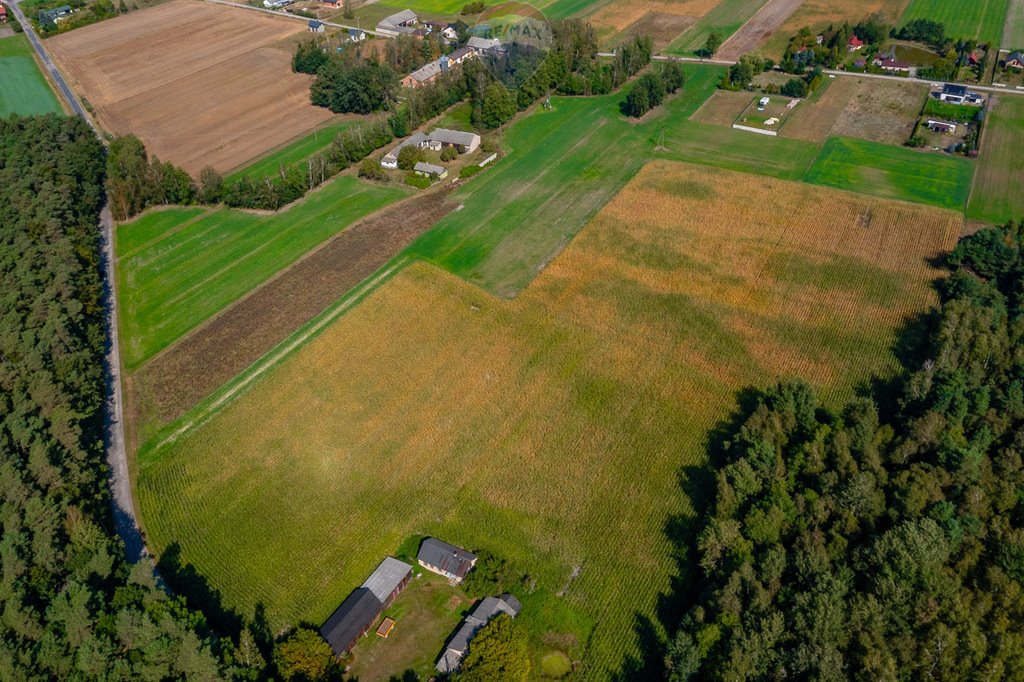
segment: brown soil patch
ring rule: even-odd
[[[194,174],[207,164],[222,172],[239,166],[262,153],[324,123],[333,114],[309,103],[310,76],[290,72],[290,53],[277,45],[304,29],[300,23],[239,9],[188,0],[174,0],[156,7],[135,12],[54,37],[46,43],[77,91],[91,104],[101,125],[115,134],[134,133],[145,142],[150,153],[171,161]]]
[[[768,39],[799,7],[804,0],[769,0],[761,9],[724,43],[715,58],[726,60],[737,60],[743,55],[752,51]]]
[[[336,236],[324,245],[150,361],[131,376],[128,385],[131,421],[143,429],[155,423],[165,423],[180,416],[231,378],[235,376],[382,266],[454,208],[444,192],[431,192],[392,206],[368,218]]]
[[[874,79],[856,79],[849,77],[857,83],[857,89],[847,96],[845,88],[837,96],[847,98],[847,102],[831,130],[832,135],[849,136],[891,144],[901,144],[909,139],[928,90],[928,86]],[[828,98],[831,93],[825,92],[823,99]]]
[[[683,0],[675,2],[664,0],[616,0],[593,13],[587,19],[597,30],[608,29],[622,32],[632,25],[640,21],[650,13],[698,18],[705,15],[718,4],[721,0]]]
[[[696,22],[696,17],[669,14],[657,12],[650,12],[632,24],[614,38],[613,43],[620,44],[641,35],[650,37],[656,52],[665,48],[683,32]]]
[[[752,100],[753,96],[750,92],[738,91],[716,90],[710,98],[691,116],[691,120],[725,126],[731,126],[739,115]]]
[[[790,137],[815,142],[823,141],[828,137],[836,121],[850,102],[859,94],[861,86],[855,78],[838,77],[829,81],[826,90],[813,102],[803,101],[797,105],[788,124],[781,134],[785,137]]]

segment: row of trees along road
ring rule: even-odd
[[[836,413],[824,408],[805,384],[788,382],[761,394],[749,415],[729,430],[716,467],[714,503],[698,539],[699,590],[668,650],[671,680],[713,679],[1024,679],[1024,230],[1013,223],[965,238],[948,257],[953,274],[940,284],[941,304],[911,371],[876,393],[878,399],[858,398]]]

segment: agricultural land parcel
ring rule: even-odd
[[[62,110],[59,103],[33,58],[32,49],[23,34],[0,38],[0,118],[5,118],[11,114],[28,115],[43,114],[53,112],[59,114]]]
[[[767,0],[722,0],[718,4],[704,15],[673,42],[667,50],[673,53],[694,53],[704,45],[709,34],[715,31],[720,33],[723,39],[727,39],[749,20],[765,4]]]
[[[139,496],[148,537],[158,552],[175,542],[230,606],[249,612],[263,602],[274,626],[323,619],[380,559],[414,531],[436,534],[468,546],[490,548],[552,591],[565,586],[575,565],[582,568],[565,599],[601,623],[590,638],[586,660],[591,677],[605,678],[638,650],[636,616],[653,619],[658,595],[667,591],[678,570],[666,526],[686,527],[696,507],[679,489],[679,474],[698,501],[711,493],[703,470],[705,438],[715,423],[733,410],[736,390],[792,375],[807,377],[834,406],[851,395],[854,385],[896,367],[891,350],[897,326],[932,303],[930,259],[954,244],[962,219],[952,212],[716,169],[661,162],[648,166],[595,217],[574,243],[513,301],[495,300],[465,281],[422,263],[407,268],[205,424],[166,448],[140,454]]]
[[[354,121],[342,120],[327,125],[282,146],[251,163],[247,164],[229,176],[227,180],[233,180],[241,177],[260,178],[276,175],[280,170],[298,162],[303,161],[326,149],[339,133],[352,126]]]
[[[1024,97],[1002,96],[991,104],[985,129],[983,133],[983,143],[967,213],[970,218],[1003,225],[1009,219],[1020,220],[1024,215],[1024,191],[1022,185],[1024,176]]]
[[[922,18],[940,22],[944,25],[946,35],[953,39],[972,38],[989,45],[998,45],[1003,36],[1010,0],[912,0],[903,15],[902,22]]]
[[[1024,0],[1010,0],[1002,39],[1002,47],[1009,50],[1020,49],[1024,49]]]
[[[615,45],[630,37],[641,34],[651,36],[656,49],[660,49],[669,44],[686,29],[716,6],[720,0],[685,0],[678,2],[663,0],[641,0],[627,1],[619,0],[603,4],[585,18],[595,29],[605,45]]]
[[[291,73],[288,45],[274,46],[305,29],[301,23],[245,10],[192,0],[175,0],[47,39],[47,46],[77,90],[93,107],[102,126],[117,134],[134,133],[145,142],[150,153],[175,163],[195,175],[207,164],[224,173],[325,123],[333,114],[309,103],[310,76]]]
[[[467,0],[394,0],[386,3],[368,3],[363,6],[373,14],[359,11],[358,15],[378,19],[409,8],[420,15],[431,17],[456,17]],[[531,0],[528,4],[541,10],[549,20],[563,19],[587,11],[600,0]],[[492,6],[502,4],[508,0],[485,0],[485,5]]]
[[[728,60],[737,60],[745,54],[752,52],[769,38],[801,5],[802,0],[768,0],[746,23],[723,43],[716,55],[719,59]]]
[[[804,27],[809,27],[815,32],[821,31],[829,25],[838,25],[846,22],[852,25],[875,14],[880,14],[886,22],[892,25],[896,24],[910,0],[804,0],[799,7],[768,39],[757,52],[761,54],[780,60],[790,38]]]
[[[152,212],[117,229],[117,241],[124,364],[131,370],[337,232],[379,208],[406,195],[402,188],[371,184],[346,174],[310,194],[304,201],[269,217],[231,209],[208,210],[192,208],[178,208]]]

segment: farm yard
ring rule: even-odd
[[[970,189],[973,172],[973,163],[964,157],[938,156],[919,151],[862,140],[834,137],[828,140],[804,178],[806,182],[844,188],[852,191],[908,201],[916,201],[959,211],[964,210]]]
[[[45,42],[73,86],[94,109],[100,125],[115,134],[134,133],[144,141],[150,153],[172,162],[195,175],[206,165],[225,173],[327,122],[333,114],[309,103],[310,76],[291,73],[289,38],[306,29],[300,22],[195,0],[172,0],[168,2],[50,38]]]
[[[953,39],[972,38],[989,45],[997,45],[1003,36],[1007,14],[1011,0],[912,0],[903,15],[902,23],[919,17],[940,22],[945,26],[945,34]]]
[[[982,140],[982,146],[967,212],[969,218],[996,224],[1002,224],[1011,219],[1020,221],[1024,216],[1024,192],[1021,185],[1024,180],[1024,157],[1021,152],[1024,147],[1024,97],[1000,96],[997,101],[992,102]]]
[[[0,118],[5,118],[11,114],[28,115],[62,112],[61,106],[35,61],[31,47],[24,35],[14,35],[0,38]]]
[[[130,223],[119,226],[116,235],[122,320],[122,354],[127,369],[132,370],[320,243],[370,213],[408,194],[401,188],[369,184],[346,174],[330,182],[291,208],[266,217],[239,210],[179,208],[150,212]]]
[[[198,428],[162,449],[142,449],[137,486],[148,538],[158,552],[174,544],[233,608],[249,613],[262,602],[274,628],[304,619],[319,623],[378,560],[414,532],[436,533],[468,547],[491,549],[552,592],[568,585],[565,601],[601,623],[590,637],[584,663],[589,676],[607,679],[630,656],[641,656],[636,617],[653,617],[657,600],[679,576],[665,524],[685,528],[706,495],[704,440],[717,421],[733,410],[736,390],[799,374],[812,382],[834,406],[874,374],[894,371],[893,332],[905,319],[933,303],[931,258],[952,246],[961,227],[960,215],[927,207],[863,197],[831,189],[677,163],[657,162],[645,167],[535,280],[512,301],[493,298],[462,279],[422,262],[406,268]],[[678,489],[681,471],[689,496]]]

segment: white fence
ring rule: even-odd
[[[778,136],[777,131],[768,130],[752,127],[734,123],[732,126],[735,129],[751,132],[763,135],[775,137]]]

